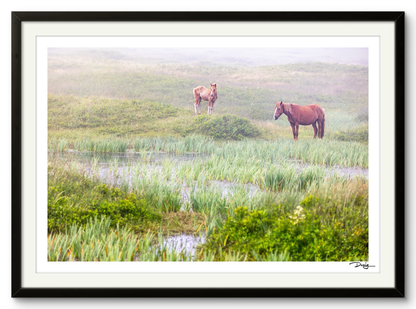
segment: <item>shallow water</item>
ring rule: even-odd
[[[205,235],[197,236],[182,234],[183,235],[171,236],[170,236],[164,239],[163,245],[172,250],[174,249],[177,253],[184,251],[188,254],[189,254],[193,257],[195,254],[196,246],[205,242]]]
[[[176,160],[181,161],[188,161],[193,160],[197,158],[205,158],[210,155],[198,153],[188,153],[178,154],[163,152],[134,152],[130,151],[122,153],[99,154],[92,152],[83,152],[67,151],[69,152],[57,153],[49,153],[49,155],[57,156],[60,158],[65,158],[69,160],[76,160],[82,163],[90,164],[93,158],[98,158],[98,164],[108,164],[113,163],[116,159],[119,164],[125,165],[140,161],[145,162],[160,164],[166,159]]]
[[[154,171],[161,171],[163,161],[167,159],[175,162],[175,167],[179,167],[182,163],[191,164],[192,160],[209,158],[209,154],[189,153],[179,154],[160,152],[143,152],[139,153],[135,152],[104,154],[97,155],[91,152],[66,152],[68,153],[50,154],[50,156],[56,156],[67,159],[69,161],[75,161],[79,163],[81,169],[89,174],[95,172],[98,176],[100,180],[112,186],[116,186],[127,181],[130,187],[132,182],[132,171],[136,166],[145,164],[147,172]],[[246,188],[250,196],[261,190],[257,185],[249,183],[244,185],[238,183],[234,181],[219,181],[216,180],[208,182],[209,186],[217,188],[222,191],[222,197],[226,198],[233,194],[233,189],[240,185]],[[360,177],[364,177],[368,179],[368,169],[357,167],[329,166],[325,166],[325,171],[328,176],[336,175],[349,178]],[[188,201],[192,190],[197,184],[196,180],[191,184],[184,181],[181,186],[182,198],[184,203]],[[297,165],[297,173],[312,166],[304,163],[300,160],[290,159],[286,163]],[[171,179],[175,177],[174,171],[172,172]],[[281,164],[276,164],[275,167],[280,168]],[[96,160],[95,166],[92,162]]]
[[[339,175],[340,176],[347,176],[351,177],[362,176],[368,179],[368,169],[366,169],[358,167],[347,167],[336,166],[332,167],[328,167],[328,169],[329,171]]]
[[[368,169],[360,168],[362,167],[354,167],[332,166],[325,166],[325,170],[328,176],[334,175],[343,176],[350,178],[361,176],[367,178],[368,180]],[[301,163],[299,163],[298,172],[299,172],[303,169],[310,167],[312,165]]]

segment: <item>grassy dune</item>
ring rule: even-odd
[[[224,123],[223,117],[230,119],[230,114],[216,113],[209,118],[205,115],[195,116],[193,111],[186,108],[158,102],[91,97],[59,96],[50,94],[48,100],[48,137],[54,139],[58,138],[71,140],[89,138],[98,139],[120,137],[172,136],[181,137],[196,134],[200,134],[222,139],[240,139],[244,137],[272,140],[279,138],[292,138],[292,130],[284,115],[277,121],[272,120],[266,121],[234,116],[231,123]],[[367,142],[367,110],[362,109],[358,112],[358,116],[346,114],[341,110],[332,111],[329,109],[326,113],[325,139],[349,140]],[[313,137],[313,126],[299,126],[299,138],[308,140]],[[238,127],[242,135],[238,138],[229,131]],[[361,135],[357,135],[355,131],[362,131]],[[246,123],[247,119],[251,124]]]

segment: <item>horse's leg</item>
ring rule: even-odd
[[[292,128],[293,136],[296,141],[296,136],[295,125],[292,123],[290,123],[290,124]]]
[[[208,100],[208,115],[211,115],[212,114],[212,110],[213,102],[210,100]]]
[[[322,132],[323,128],[322,125],[322,121],[320,120],[318,120],[318,135],[319,139],[322,139]]]
[[[313,139],[316,139],[317,132],[318,130],[316,126],[316,122],[312,123],[312,124],[314,131],[314,135]]]
[[[326,115],[324,115],[321,121],[320,130],[321,135],[320,138],[323,139],[325,127],[325,118],[324,116]]]
[[[199,102],[198,102],[200,99],[200,97],[196,92],[194,88],[194,105],[195,115],[197,115],[197,109]]]
[[[318,138],[321,138],[321,124],[319,120],[315,123],[317,124],[318,132]]]
[[[200,97],[195,96],[195,104],[194,102],[195,115],[197,115],[197,109],[200,115],[199,107],[201,99]]]
[[[323,128],[322,121],[317,122],[319,123],[319,138],[322,139],[322,132]]]
[[[199,96],[197,106],[199,116],[201,114],[200,107],[201,99]]]
[[[296,123],[296,140],[298,140],[298,135],[299,125],[300,124]]]

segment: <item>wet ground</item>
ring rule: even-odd
[[[98,158],[100,164],[108,164],[113,163],[116,158],[118,163],[122,165],[126,165],[129,163],[133,163],[138,161],[142,161],[152,163],[160,163],[167,159],[175,159],[179,161],[189,161],[193,160],[197,158],[204,158],[209,156],[207,154],[195,153],[186,153],[178,155],[170,153],[164,152],[136,152],[128,151],[124,153],[98,154],[91,152],[81,152],[69,151],[65,153],[54,154],[62,158],[75,159],[81,163],[85,163],[90,164],[93,158]]]
[[[130,152],[122,153],[102,154],[98,155],[91,152],[69,152],[57,154],[59,157],[77,161],[88,168],[95,157],[100,170],[100,174],[107,174],[116,161],[118,172],[122,172],[124,166],[134,166],[137,162],[148,163],[150,168],[154,168],[161,165],[165,159],[176,160],[178,164],[189,161],[202,158],[208,158],[210,155],[197,153],[187,153],[178,155],[164,152]],[[357,167],[331,166],[325,166],[329,176],[332,174],[334,175],[351,177],[362,176],[368,179],[368,169]],[[293,159],[289,159],[287,163],[297,164],[299,173],[303,169],[310,167],[312,165],[303,163],[301,160]],[[224,181],[222,183],[225,188],[230,186],[230,182]]]
[[[171,236],[167,237],[164,241],[164,246],[165,246],[170,249],[174,249],[178,253],[185,251],[193,257],[195,255],[195,251],[198,244],[201,244],[205,242],[205,238],[204,235],[198,236],[188,235],[182,234],[184,235]]]
[[[136,153],[132,152],[122,153],[102,154],[98,155],[91,152],[68,152],[57,154],[61,158],[65,158],[69,161],[77,161],[80,165],[80,169],[88,173],[95,173],[101,181],[113,186],[118,186],[122,183],[128,181],[128,186],[132,186],[132,171],[138,166],[144,167],[148,172],[153,171],[162,170],[163,161],[167,159],[176,161],[174,169],[184,163],[189,164],[192,160],[210,157],[206,154],[192,153],[187,153],[178,155],[170,153],[160,152],[146,152]],[[244,186],[250,196],[261,190],[257,185],[251,183],[245,184],[239,184],[233,181],[219,181],[216,180],[207,182],[209,186],[217,189],[222,192],[222,197],[227,198],[233,195],[233,189],[239,186]],[[368,169],[357,167],[326,166],[325,170],[328,176],[335,175],[351,178],[356,177],[364,177],[368,179]],[[197,182],[187,183],[184,181],[181,186],[182,198],[183,203],[189,202],[191,191],[195,189]],[[306,164],[299,160],[291,159],[286,162],[297,166],[298,173],[312,165]],[[170,178],[176,178],[173,171]],[[276,168],[281,167],[277,163]],[[50,154],[51,157],[56,154]]]
[[[155,153],[149,152],[135,153],[131,152],[125,153],[101,154],[98,156],[90,152],[70,152],[62,154],[58,154],[59,157],[68,159],[68,161],[75,161],[80,164],[80,168],[88,173],[95,169],[96,175],[99,175],[100,180],[110,185],[118,185],[127,178],[130,186],[131,182],[131,169],[138,165],[138,161],[142,166],[144,162],[148,170],[157,169],[162,169],[162,162],[166,159],[175,160],[177,164],[194,160],[200,158],[207,158],[208,155],[196,153],[189,153],[178,155],[161,152]],[[200,237],[189,235],[180,235],[178,236],[170,236],[165,239],[165,245],[179,252],[186,249],[193,257],[197,244],[205,242],[204,236]],[[357,167],[328,166],[326,169],[328,175],[337,175],[352,178],[357,176],[368,178],[368,169]],[[236,186],[241,185],[236,182],[224,181],[210,181],[209,185],[217,188],[221,190],[223,198],[227,198],[233,194],[233,190]],[[189,201],[189,197],[193,188],[184,182],[181,189],[182,195],[182,199],[184,204]],[[249,196],[253,195],[261,189],[253,184],[245,184]],[[288,160],[288,162],[298,165],[298,172],[310,166],[301,162],[300,160]],[[50,154],[51,157],[57,154]],[[277,169],[280,166],[276,165]]]

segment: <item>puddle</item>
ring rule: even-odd
[[[185,260],[193,261],[195,256],[195,252],[198,245],[205,243],[206,239],[205,240],[205,235],[201,234],[200,236],[196,236],[192,235],[182,234],[183,235],[169,236],[162,239],[162,244],[155,244],[149,252],[154,252],[159,254],[165,250],[169,252],[174,252],[178,255],[182,254],[186,256]],[[135,261],[140,261],[140,255],[137,251],[133,259]]]
[[[164,239],[163,244],[165,246],[171,250],[175,250],[178,254],[182,251],[186,251],[186,253],[191,255],[191,257],[194,257],[197,245],[201,244],[205,242],[205,237],[204,235],[198,236],[189,235],[183,234],[184,235],[170,236]]]
[[[65,158],[70,160],[75,159],[81,163],[90,164],[94,158],[98,158],[98,164],[112,164],[116,158],[118,164],[122,165],[126,165],[130,163],[134,163],[139,161],[160,164],[166,159],[182,161],[189,161],[193,160],[197,158],[206,158],[210,156],[208,154],[194,153],[185,153],[179,154],[163,152],[135,152],[129,151],[124,153],[99,154],[92,152],[80,152],[70,151],[62,153],[49,153],[50,156],[57,156],[60,158]]]
[[[249,198],[253,197],[254,194],[259,191],[263,191],[258,186],[250,183],[246,184],[237,183],[237,182],[222,181],[218,181],[214,180],[215,181],[209,181],[208,184],[209,187],[216,189],[221,193],[221,198],[227,199],[235,194],[235,189],[238,187],[244,187],[247,192]],[[197,187],[197,181],[194,181],[193,187],[188,185],[189,184],[184,184],[181,189],[182,196],[184,204],[186,203],[190,203],[190,196]]]
[[[345,167],[335,166],[333,167],[328,167],[328,171],[336,174],[340,176],[349,176],[351,179],[351,177],[364,176],[367,180],[368,178],[368,169],[366,169],[358,167]]]
[[[329,177],[330,176],[332,175],[345,176],[351,178],[359,176],[364,176],[367,180],[368,178],[368,168],[354,167],[347,167],[335,165],[336,166],[323,166],[321,167],[325,167],[325,171]],[[286,161],[294,164],[298,164],[298,173],[302,170],[312,166],[315,166],[313,165],[304,163],[300,160],[296,159],[290,159]]]

